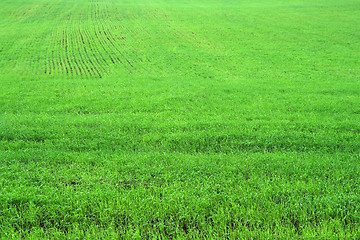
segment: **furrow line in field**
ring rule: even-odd
[[[92,73],[90,74],[95,75],[93,74],[100,76],[98,77],[102,77],[98,68],[103,66],[102,65],[99,61],[98,64],[96,64],[94,63],[96,62],[91,60],[91,56],[88,54],[88,50],[86,49],[84,40],[80,31],[79,29],[79,34],[81,37],[81,43],[83,44],[84,54],[86,55],[87,59],[88,60],[83,59],[83,62],[86,63],[88,62],[90,66],[90,69],[88,67],[88,71]],[[100,53],[100,51],[96,48],[95,47],[96,52]],[[97,59],[94,54],[93,56],[97,61]],[[103,71],[104,72],[105,72],[104,68]],[[92,52],[94,52],[93,50]],[[91,71],[89,70],[91,69]]]
[[[108,49],[105,48],[105,45],[107,48],[107,46],[106,42],[102,39],[100,34],[98,34],[96,29],[94,29],[94,33],[97,40],[99,44],[104,50],[107,56],[113,64],[116,64],[114,60],[109,53]]]
[[[103,72],[105,73],[107,72],[104,67],[105,66],[109,66],[108,60],[103,55],[100,50],[98,45],[100,44],[105,51],[106,55],[107,54],[106,49],[104,49],[103,45],[96,35],[94,25],[97,21],[93,21],[97,19],[96,14],[96,9],[94,10],[94,6],[97,7],[95,6],[97,5],[93,4],[89,6],[90,18],[90,26],[93,26],[92,28],[85,28],[84,31],[85,35],[86,35],[89,42],[90,47],[91,45],[91,50],[93,54],[94,59],[97,61],[99,67],[102,67]],[[100,60],[96,57],[95,53],[97,53],[101,58]]]
[[[71,27],[69,37],[71,41],[71,53],[73,65],[73,67],[76,71],[76,75],[85,76],[87,75],[85,70],[81,63],[81,60],[77,57],[80,56],[82,52],[78,51],[78,44],[76,36],[78,35],[76,33]]]
[[[55,36],[53,39],[55,40],[54,43],[52,50],[52,57],[53,55],[52,63],[53,71],[54,75],[63,74],[64,69],[62,65],[62,50],[61,52],[62,46],[62,41],[61,37],[60,32],[58,29],[56,32],[55,30]]]
[[[99,71],[91,59],[90,55],[88,54],[88,50],[87,50],[85,42],[80,29],[79,28],[78,33],[81,43],[80,41],[79,43],[82,47],[84,51],[84,56],[85,54],[88,64],[89,62],[89,68],[86,64],[86,67],[90,75],[91,76],[96,75],[101,78],[102,77]],[[85,62],[85,61],[82,57],[82,61]],[[82,54],[81,56],[83,56]],[[79,50],[80,52],[80,49]]]
[[[136,33],[141,32],[145,32],[150,40],[151,34],[144,26],[144,25],[138,23],[136,24],[135,25],[136,21],[134,20],[132,20],[133,26],[138,26],[137,29]],[[118,10],[115,7],[117,14],[114,14],[115,17],[113,18],[109,18],[109,22],[116,30],[118,27],[117,25],[116,27],[116,22],[117,22],[121,22],[122,20],[119,16]],[[140,56],[139,54],[138,58],[140,62],[145,63],[143,62],[147,62],[151,63],[151,59],[147,56]],[[137,34],[133,34],[132,38],[136,40],[132,42],[143,43],[145,39],[137,37],[139,35]],[[127,41],[128,48],[132,50],[133,53],[138,53],[139,51],[138,49],[134,47],[134,45]],[[131,30],[126,27],[126,26],[123,25],[120,27],[128,32],[132,32]],[[140,65],[144,65],[144,68],[144,69],[148,69],[145,67],[148,64],[142,64]],[[125,40],[124,38],[120,38],[119,36],[119,40]],[[116,21],[112,21],[112,19],[115,19]],[[151,68],[152,70],[154,66],[151,66]]]
[[[66,61],[68,65],[70,73],[68,75],[72,76],[81,75],[82,75],[82,69],[78,67],[76,59],[76,57],[74,54],[74,48],[75,50],[73,36],[72,25],[73,11],[71,11],[68,15],[67,13],[67,18],[66,25],[64,30],[64,34],[63,38],[65,39],[65,53]]]
[[[48,60],[47,62],[45,58],[44,65],[44,74],[47,74],[48,72]],[[47,58],[47,54],[45,57]]]
[[[120,50],[120,46],[115,44],[117,42],[115,38],[113,36],[109,30],[110,29],[105,29],[103,25],[101,25],[102,29],[102,31],[106,37],[108,41],[114,48],[117,52],[117,53],[121,55],[130,66],[136,70],[136,67],[129,61],[127,51],[123,49]]]
[[[86,48],[85,43],[83,40],[83,38],[79,29],[75,30],[77,31],[74,30],[75,36],[76,34],[77,51],[79,53],[80,59],[80,63],[83,67],[86,72],[86,75],[90,76],[88,77],[99,75],[94,71],[94,67],[90,58],[88,54],[88,52]]]
[[[72,33],[69,22],[66,28],[65,29],[66,34],[65,39],[66,39],[65,44],[66,42],[65,50],[66,62],[67,62],[69,66],[69,70],[70,68],[72,73],[71,75],[78,76],[76,75],[81,75],[81,73],[79,69],[75,67],[74,56],[72,53],[73,53],[74,46],[73,44]]]
[[[47,30],[42,32],[35,37],[36,41],[35,41],[37,46],[34,48],[32,52],[34,52],[38,54],[33,54],[35,57],[35,65],[33,69],[31,69],[35,72],[33,73],[39,75],[45,74],[43,73],[47,71],[47,50],[51,41],[49,41],[49,33],[53,32],[54,26],[53,24],[50,24],[46,26]],[[41,2],[41,4],[36,14],[40,12],[45,14],[51,11],[53,7],[53,5],[48,2]]]
[[[67,74],[69,75],[73,75],[73,70],[69,59],[68,50],[69,45],[68,44],[68,36],[67,31],[65,28],[63,31],[64,50],[65,57],[64,60],[65,61],[67,68]]]
[[[138,59],[143,63],[145,62],[149,62],[150,64],[151,60],[146,56],[140,56],[137,54],[138,55]],[[144,42],[144,39],[141,39],[137,37],[137,34],[134,34],[133,38],[136,40],[132,42]],[[129,46],[132,50],[135,53],[139,52],[139,49],[136,49],[133,44],[129,43]],[[140,32],[145,30],[145,29],[142,25],[138,25],[136,26],[140,26],[137,31]],[[148,64],[141,64],[144,66],[148,66]],[[149,70],[148,69],[144,67],[145,70],[149,72]],[[150,34],[146,31],[149,36]],[[127,29],[127,27],[124,28]],[[150,67],[153,68],[153,66]]]
[[[66,75],[70,75],[72,71],[72,67],[70,62],[68,58],[67,49],[68,51],[69,45],[68,38],[66,29],[70,19],[70,17],[65,15],[65,16],[61,15],[58,21],[60,20],[59,24],[53,24],[49,38],[49,43],[46,47],[45,60],[43,73],[56,76],[64,74]],[[54,16],[51,14],[59,14],[60,8],[54,8],[53,11],[49,11],[49,16]],[[62,21],[64,17],[66,20]]]
[[[104,28],[103,24],[101,10],[100,12],[99,7],[98,5],[95,11],[94,20],[95,24],[96,23],[94,27],[95,34],[102,43],[102,45],[107,53],[109,54],[109,56],[112,60],[113,64],[115,64],[119,63],[124,66],[125,69],[130,73],[132,73],[132,69],[134,69],[134,66],[127,60],[125,55],[122,52],[110,39],[107,35]],[[118,57],[124,58],[126,60],[122,60]],[[112,54],[108,53],[112,52]]]
[[[89,55],[89,59],[93,58],[95,60],[92,60],[92,61],[97,68],[97,69],[101,69],[98,71],[106,74],[105,66],[109,65],[108,64],[103,55],[97,48],[95,45],[96,41],[94,37],[95,36],[88,28],[84,28],[83,30],[84,36],[84,40],[87,40],[88,46],[90,47],[90,51],[91,55]],[[99,74],[100,76],[102,75],[100,74]],[[94,54],[96,53],[97,55]],[[96,56],[98,55],[99,57]]]
[[[61,30],[61,34],[59,31],[59,38],[61,42],[58,49],[57,50],[59,54],[59,60],[61,68],[59,69],[59,73],[66,74],[68,73],[68,70],[64,62],[65,56],[65,41]]]
[[[66,35],[65,37],[64,32],[66,30],[63,30],[61,36],[61,49],[59,49],[61,65],[62,67],[62,72],[68,75],[70,74],[70,70],[67,65],[67,61],[66,57],[67,53],[67,41],[65,39]]]
[[[142,57],[137,54],[138,60],[142,62],[142,63],[147,62],[151,63],[151,60],[146,56],[144,56]],[[144,42],[144,39],[141,39],[136,36],[138,34],[134,34],[132,38],[136,40],[132,42]],[[131,48],[133,53],[135,53],[139,52],[139,50],[135,48],[133,44],[129,43],[128,42],[129,48]],[[137,30],[139,31],[143,31],[144,28],[142,27]],[[149,70],[148,69],[144,67],[145,70],[149,72]],[[146,64],[141,64],[144,66],[149,66]],[[129,29],[127,27],[123,27],[127,30]],[[150,67],[153,68],[153,66]]]
[[[75,37],[72,29],[70,27],[68,30],[68,37],[67,35],[68,42],[67,57],[70,65],[73,70],[73,75],[76,76],[83,76],[85,72],[81,65],[78,61],[78,54],[80,54],[76,52],[76,43],[74,37]]]
[[[56,73],[55,69],[56,63],[55,61],[53,51],[52,54],[51,63],[49,65],[49,74],[54,74]]]
[[[132,72],[131,71],[126,64],[125,64],[117,58],[111,56],[114,55],[110,53],[111,49],[109,42],[110,41],[106,41],[106,37],[102,34],[101,33],[98,28],[94,27],[94,32],[97,39],[102,47],[113,64],[116,65],[117,61],[118,62],[122,65],[130,72]]]
[[[124,42],[126,41],[124,37],[116,39],[113,33],[115,31],[110,31],[110,29],[116,29],[112,21],[108,20],[111,18],[106,17],[108,15],[110,15],[108,6],[106,5],[105,11],[103,11],[105,16],[105,22],[106,26],[108,26],[109,27],[105,28],[103,23],[101,23],[101,25],[102,29],[108,40],[131,67],[137,70],[137,67],[135,67],[134,60],[136,64],[136,60],[136,59],[129,60],[130,55],[128,51],[129,47],[133,47],[131,45],[127,44],[120,45],[120,42]],[[137,56],[137,58],[139,58],[138,54],[134,51],[133,50],[133,55]],[[139,66],[143,69],[146,70],[142,65],[143,64],[137,64]]]
[[[73,38],[76,39],[77,51],[79,54],[80,59],[79,60],[85,72],[89,77],[94,76],[94,72],[92,70],[91,66],[89,67],[88,65],[90,64],[89,59],[87,56],[87,52],[80,35],[79,32],[74,30],[73,32],[76,37]],[[84,49],[85,51],[82,50]]]

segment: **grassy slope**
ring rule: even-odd
[[[0,0],[0,7],[0,150],[0,236],[56,236],[122,236],[143,238],[160,235],[169,238],[191,236],[215,238],[250,236],[257,238],[266,237],[322,236],[359,237],[360,205],[359,185],[360,133],[360,45],[359,41],[360,7],[358,1],[228,1],[112,0],[96,1]]]

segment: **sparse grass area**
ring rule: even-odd
[[[191,238],[222,239],[291,239],[359,239],[360,234],[360,3],[352,0],[306,1],[257,0],[253,1],[121,0],[76,1],[66,0],[0,0],[0,238],[111,239],[187,239]]]

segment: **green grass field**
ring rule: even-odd
[[[0,239],[11,239],[267,239],[360,239],[360,2],[356,0],[58,0],[0,0]]]

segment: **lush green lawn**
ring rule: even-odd
[[[287,0],[75,0],[0,0],[0,238],[23,238],[105,239],[114,238],[163,239],[204,238],[248,238],[360,239],[360,2],[356,0]]]

